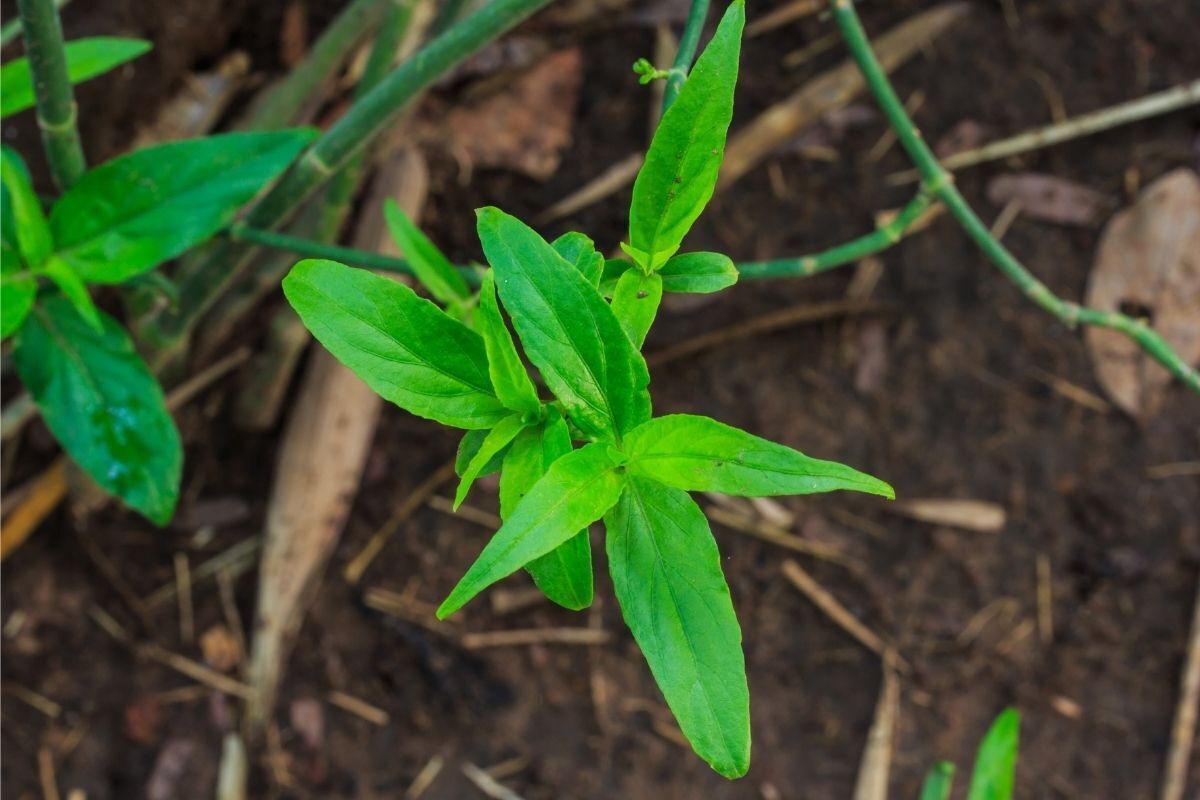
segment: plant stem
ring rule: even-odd
[[[22,34],[23,27],[20,17],[12,19],[0,26],[0,47],[6,47]],[[66,6],[71,0],[54,0],[56,7],[60,9]]]
[[[851,263],[889,248],[899,242],[910,228],[933,203],[933,195],[923,189],[889,222],[877,227],[875,231],[853,240],[812,255],[796,258],[741,263],[736,266],[742,279],[807,277]]]
[[[941,165],[916,128],[874,54],[851,0],[833,0],[833,14],[851,54],[904,149],[921,175],[925,189],[944,204],[949,212],[986,256],[1033,302],[1069,327],[1082,323],[1113,329],[1127,335],[1147,353],[1193,390],[1200,393],[1200,373],[1184,361],[1163,338],[1143,321],[1119,313],[1094,310],[1061,299],[1031,273],[997,240],[955,187],[952,175]]]
[[[334,174],[403,113],[409,102],[442,75],[552,0],[493,0],[479,11],[447,31],[389,74],[380,85],[351,106],[348,112],[317,140],[247,215],[246,222],[252,228],[275,229]],[[251,245],[226,242],[207,259],[207,266],[181,282],[181,300],[177,309],[168,310],[147,329],[147,344],[159,350],[177,351],[195,323],[246,265],[255,248]]]
[[[693,0],[679,43],[676,57],[667,79],[663,97],[662,111],[664,114],[673,103],[686,80],[697,52],[700,38],[709,12],[710,0]]]
[[[77,125],[77,107],[68,74],[61,24],[54,0],[17,0],[36,99],[37,118],[51,174],[60,189],[65,190],[75,183],[87,169]]]

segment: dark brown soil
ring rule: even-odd
[[[705,413],[818,456],[843,460],[892,481],[902,497],[976,498],[1004,505],[1009,521],[1000,534],[971,533],[904,520],[872,501],[851,494],[785,500],[807,535],[846,550],[856,567],[804,561],[805,567],[867,625],[891,638],[914,669],[903,681],[891,785],[894,797],[915,797],[924,771],[937,759],[952,759],[965,775],[979,736],[1005,704],[1023,712],[1019,797],[1150,798],[1158,792],[1200,560],[1200,482],[1195,477],[1151,478],[1153,465],[1200,460],[1200,400],[1173,386],[1158,416],[1142,423],[1081,407],[1045,386],[1046,371],[1099,393],[1082,339],[1033,307],[979,255],[948,219],[884,254],[880,314],[801,327],[724,346],[653,371],[656,411]],[[728,783],[653,726],[662,701],[621,619],[601,568],[595,610],[583,616],[543,606],[501,617],[478,601],[460,616],[470,630],[597,623],[617,636],[603,648],[544,646],[469,652],[413,625],[371,611],[336,574],[408,492],[454,454],[455,436],[392,408],[385,415],[347,530],[287,670],[278,719],[295,786],[279,787],[262,758],[254,758],[253,797],[398,798],[432,756],[448,764],[424,798],[475,797],[457,765],[520,761],[504,782],[526,798],[841,798],[850,797],[881,681],[880,663],[782,579],[780,549],[714,525],[745,636],[753,707],[754,762],[746,779]],[[260,531],[277,435],[248,436],[227,424],[230,380],[184,420],[191,437],[186,485],[189,501],[235,499],[249,514],[203,542],[190,529],[154,530],[133,516],[107,511],[84,526],[58,512],[4,567],[4,686],[30,688],[63,707],[54,721],[6,693],[3,710],[3,793],[14,798],[40,796],[36,755],[43,744],[56,748],[58,786],[83,789],[90,800],[142,797],[156,760],[175,758],[183,775],[170,797],[211,797],[221,738],[237,705],[221,695],[159,705],[149,698],[188,683],[110,639],[85,613],[98,603],[144,639],[198,658],[179,638],[175,606],[163,604],[143,631],[76,538],[88,537],[143,597],[172,579],[173,553],[186,550],[194,564]],[[1192,79],[1200,72],[1200,8],[1193,3],[1116,0],[1024,0],[1013,30],[996,3],[975,3],[972,15],[895,77],[902,96],[925,91],[918,122],[934,140],[966,118],[1006,133],[1042,124],[1050,117],[1047,86],[1076,114]],[[690,244],[754,258],[802,254],[868,230],[875,211],[904,203],[907,189],[887,187],[885,177],[908,166],[895,147],[875,164],[864,157],[884,130],[874,122],[835,142],[841,157],[834,164],[783,154],[755,171],[714,203]],[[651,32],[616,23],[590,32],[556,32],[585,46],[586,71],[575,145],[557,175],[544,185],[500,171],[479,171],[462,187],[454,163],[437,156],[427,222],[454,257],[478,256],[471,208],[492,203],[530,217],[644,143],[647,96],[627,67],[651,49]],[[79,3],[66,14],[71,33],[120,30],[156,39],[156,59],[80,91],[90,154],[109,154],[177,87],[182,71],[238,46],[251,48],[259,65],[275,64],[281,2]],[[1145,184],[1173,167],[1195,164],[1200,115],[1190,110],[1020,159],[1020,167],[1067,177],[1126,200],[1132,175]],[[407,590],[426,603],[441,599],[483,543],[486,530],[427,509],[414,516],[365,576],[363,586]],[[850,270],[813,279],[741,285],[693,312],[663,315],[648,350],[780,308],[843,297]],[[831,30],[815,17],[748,42],[736,116],[743,121],[844,56],[836,48],[795,71],[780,66],[783,55]],[[1080,298],[1100,231],[1018,220],[1005,241],[1055,292]],[[386,710],[390,722],[379,728],[323,702],[324,731],[317,752],[302,742],[290,709],[341,690]],[[585,229],[608,247],[622,233],[627,192],[545,230]],[[864,3],[867,28],[878,32],[931,2]],[[982,195],[987,179],[1011,164],[964,172],[959,183],[986,219],[999,212]],[[1037,561],[1052,565],[1053,632],[1037,626]],[[855,378],[868,341],[883,342],[886,367],[866,389]],[[223,619],[212,582],[197,585],[197,631]],[[247,573],[235,585],[242,618],[252,615],[254,576]],[[47,438],[34,427],[22,463],[48,455]],[[32,154],[28,129],[16,125],[11,143]],[[492,509],[495,496],[476,488],[471,502]],[[594,703],[595,682],[610,686],[608,703]],[[330,11],[313,2],[314,28]]]

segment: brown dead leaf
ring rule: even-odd
[[[1089,280],[1085,304],[1102,311],[1119,311],[1145,317],[1187,363],[1200,362],[1200,181],[1193,170],[1182,167],[1156,180],[1143,191],[1133,206],[1114,215],[1104,230]],[[1146,417],[1156,412],[1164,388],[1171,380],[1170,374],[1128,338],[1112,330],[1090,327],[1086,335],[1098,379],[1108,396],[1121,408],[1135,417]]]
[[[1021,213],[1026,216],[1056,224],[1086,226],[1095,223],[1104,211],[1112,205],[1111,197],[1087,186],[1055,176],[1036,173],[1015,173],[996,176],[988,183],[987,192],[989,200],[998,206],[1003,207],[1014,201],[1018,202]]]

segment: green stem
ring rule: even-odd
[[[955,187],[952,175],[943,168],[916,128],[874,54],[851,0],[833,0],[833,13],[845,41],[868,85],[906,152],[921,175],[925,189],[944,204],[949,212],[983,253],[1032,301],[1071,328],[1080,323],[1109,328],[1123,333],[1194,391],[1200,392],[1200,373],[1175,352],[1166,341],[1143,321],[1117,312],[1105,312],[1087,308],[1059,298],[1019,262],[1014,255],[997,240]]]
[[[493,0],[482,9],[444,33],[388,75],[382,83],[350,107],[349,111],[306,151],[302,157],[251,210],[245,221],[252,228],[274,229],[284,223],[304,201],[404,112],[409,102],[442,75],[552,0]],[[147,343],[169,355],[180,348],[190,329],[244,268],[255,251],[252,245],[224,242],[207,261],[208,268],[200,270],[181,283],[181,300],[178,308],[169,310],[147,330]]]
[[[5,47],[12,43],[22,33],[23,29],[20,17],[9,20],[0,27],[0,47]],[[66,6],[71,0],[54,0],[56,7],[60,9]]]
[[[848,264],[890,248],[904,238],[909,229],[933,203],[933,196],[923,188],[891,221],[878,227],[874,231],[859,238],[812,255],[797,258],[741,263],[737,265],[741,278],[748,279],[807,277]]]
[[[77,125],[77,107],[68,74],[62,30],[57,8],[53,0],[17,0],[36,99],[37,118],[51,174],[59,188],[65,190],[75,183],[87,169]]]
[[[676,57],[668,76],[663,96],[662,110],[664,114],[673,103],[686,80],[697,52],[700,38],[709,12],[710,0],[693,0],[679,44]]]
[[[470,5],[470,0],[444,0],[432,25],[432,32],[436,35],[441,33],[458,21],[464,11]]]

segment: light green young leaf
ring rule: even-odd
[[[733,0],[710,42],[697,60],[676,100],[662,117],[634,186],[630,215],[628,251],[647,272],[655,270],[674,254],[714,192],[732,113],[745,9],[743,0]]]
[[[634,346],[640,350],[647,334],[655,318],[662,298],[663,288],[663,279],[656,273],[647,275],[636,269],[626,271],[618,281],[612,297],[611,307]]]
[[[151,50],[151,43],[143,40],[114,37],[90,37],[67,42],[64,47],[68,70],[68,78],[72,84],[78,84],[100,75]],[[4,64],[0,69],[0,116],[8,116],[35,106],[35,97],[28,59],[21,57]]]
[[[392,198],[388,198],[384,205],[384,217],[390,233],[419,281],[440,304],[447,306],[464,300],[471,294],[466,282],[446,257],[412,221]]]
[[[944,761],[935,764],[928,773],[923,783],[919,800],[949,800],[955,773],[955,764]]]
[[[306,326],[329,351],[383,397],[414,414],[457,428],[488,429],[510,414],[495,395],[488,372],[487,355],[481,337],[400,282],[330,261],[304,260],[295,265],[283,282],[284,294]]]
[[[507,518],[529,490],[554,462],[571,451],[572,445],[567,423],[557,412],[553,412],[542,425],[524,430],[514,442],[505,459],[500,482],[500,505],[502,518]],[[555,549],[526,565],[535,583],[550,600],[568,609],[580,610],[589,606],[593,598],[593,577],[590,542],[586,528]]]
[[[749,700],[740,629],[720,564],[719,554],[704,514],[686,493],[643,478],[631,476],[619,502],[605,517],[609,566],[621,611],[675,717],[697,754],[724,777],[735,778],[746,774],[750,760]]]
[[[617,472],[619,454],[607,442],[597,442],[567,454],[553,463],[545,475],[533,485],[437,611],[437,618],[443,619],[458,610],[485,588],[558,547],[598,518],[616,503],[621,490],[621,477]]]
[[[473,482],[481,475],[490,462],[502,452],[527,425],[521,414],[513,414],[500,421],[482,440],[478,450],[468,463],[462,472],[453,505],[455,511],[465,499]]]
[[[238,210],[287,167],[314,134],[306,129],[263,133],[233,133],[148,147],[118,158],[89,171],[57,201],[49,218],[58,255],[87,283],[117,284],[148,270],[206,240],[231,221]]]
[[[663,282],[663,290],[667,292],[680,293],[713,293],[733,285],[738,281],[739,274],[732,260],[726,255],[708,252],[695,252],[677,255],[668,260],[660,272]]]
[[[1013,796],[1019,736],[1020,714],[1015,708],[1008,708],[996,718],[979,747],[971,777],[967,800],[1010,800]]]
[[[138,355],[124,329],[113,319],[102,314],[102,331],[94,331],[64,298],[49,296],[36,308],[15,338],[14,359],[18,375],[41,411],[42,419],[70,457],[102,487],[160,526],[170,520],[177,501],[183,456],[180,438],[157,381]]]
[[[511,410],[535,414],[541,407],[536,388],[518,354],[511,335],[501,313],[496,296],[493,270],[487,270],[482,279],[479,298],[477,325],[486,347],[490,376],[498,398]]]
[[[40,266],[54,249],[54,243],[50,228],[39,201],[29,181],[27,169],[16,152],[6,146],[0,148],[0,180],[3,186],[3,200],[6,234],[5,239],[13,238],[21,257],[27,265],[33,267]]]
[[[515,217],[491,207],[478,210],[478,231],[485,252],[496,273],[497,290],[530,359],[580,430],[589,437],[615,439],[650,417],[649,376],[643,357],[631,344],[615,315],[596,289],[581,273],[571,267],[544,239]]]
[[[580,232],[567,232],[556,239],[550,244],[566,261],[572,264],[595,286],[599,285],[605,262],[604,255],[597,251],[591,238]]]
[[[455,461],[455,472],[460,478],[466,471],[471,461],[479,451],[484,441],[490,433],[490,429],[473,429],[465,432],[460,442]],[[501,469],[506,451],[502,450],[489,460],[482,470],[477,474],[476,478],[497,473]]]
[[[20,328],[33,306],[37,292],[37,282],[33,275],[24,269],[15,256],[6,253],[0,261],[0,339],[6,339]]]
[[[763,439],[706,417],[680,414],[655,418],[626,435],[625,445],[630,471],[688,491],[712,491],[747,497],[806,494],[840,490],[852,490],[894,498],[894,491],[888,484],[840,463],[813,459],[789,447]]]
[[[52,256],[34,271],[50,279],[71,304],[82,318],[98,333],[102,332],[103,328],[99,311],[96,307],[86,286],[69,266],[60,259]]]

